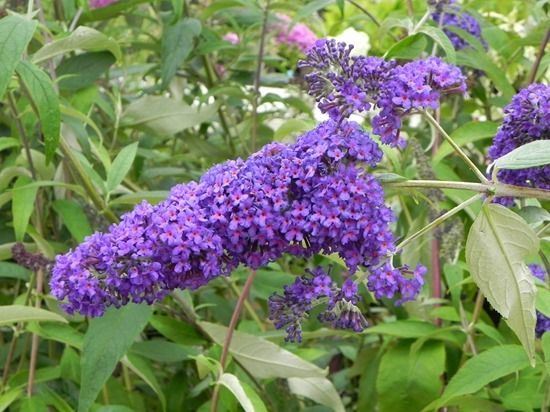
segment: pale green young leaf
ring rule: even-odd
[[[345,409],[341,399],[336,389],[330,380],[326,378],[320,377],[301,378],[291,377],[288,381],[289,388],[292,393],[296,395],[305,397],[312,400],[317,403],[331,408],[335,412],[345,412]]]
[[[15,138],[9,137],[0,137],[0,151],[8,149],[14,147],[18,147],[20,144],[19,140]]]
[[[20,242],[23,241],[24,236],[27,231],[27,227],[35,205],[35,200],[38,189],[37,187],[23,187],[32,182],[31,178],[25,176],[21,176],[17,178],[13,188],[19,190],[13,190],[12,201],[12,206],[13,224],[16,240]]]
[[[111,205],[121,204],[130,205],[135,205],[145,200],[153,204],[159,203],[160,201],[164,200],[168,197],[169,191],[159,190],[157,191],[143,191],[126,194],[120,196],[110,201]]]
[[[119,153],[114,160],[110,170],[108,171],[107,180],[107,191],[111,192],[116,189],[123,180],[131,168],[137,153],[138,146],[138,142],[129,145],[123,148]]]
[[[145,305],[130,304],[119,309],[111,308],[101,317],[91,319],[84,340],[81,365],[81,381],[86,383],[80,389],[78,411],[85,412],[89,410],[102,387],[112,373],[120,359],[124,356],[136,338],[146,325],[152,314],[152,307]]]
[[[33,55],[32,60],[35,64],[59,55],[78,50],[92,51],[108,51],[112,53],[118,61],[121,57],[121,51],[119,46],[115,41],[104,34],[94,29],[83,26],[79,26],[72,33],[65,37],[54,41],[45,45]]]
[[[0,325],[5,325],[14,324],[19,322],[42,321],[60,322],[67,323],[67,320],[57,314],[44,309],[20,305],[9,305],[5,306],[1,306],[0,313]]]
[[[227,388],[235,397],[245,412],[268,412],[260,397],[256,393],[248,384],[239,380],[235,375],[228,373],[223,373],[217,382]]]
[[[12,75],[28,45],[32,38],[37,25],[37,21],[28,19],[18,15],[11,15],[5,17],[0,20],[0,98],[2,98],[9,83]]]
[[[387,59],[397,59],[395,58],[404,59],[413,59],[419,57],[426,48],[427,44],[426,37],[418,33],[411,36],[406,37],[396,43],[385,53],[384,58]]]
[[[317,366],[304,360],[290,352],[283,349],[275,344],[258,337],[244,333],[235,331],[228,351],[238,360],[241,365],[257,378],[272,378],[277,377],[281,378],[298,377],[324,377],[327,373]],[[223,345],[227,331],[226,327],[207,322],[200,322],[201,327],[207,332],[216,343]]]
[[[1,394],[0,395],[0,412],[2,412],[8,410],[8,409],[12,403],[16,401],[23,393],[23,388],[15,388],[8,390]]]
[[[427,322],[412,320],[398,320],[398,321],[386,323],[382,323],[368,328],[364,331],[369,334],[379,334],[399,337],[404,338],[416,338],[425,336],[437,330],[437,328],[434,324]]]
[[[466,260],[473,278],[494,309],[498,311],[518,337],[525,349],[531,362],[535,362],[535,336],[534,331],[536,322],[535,307],[535,297],[536,289],[530,271],[524,262],[526,256],[536,253],[539,247],[539,240],[529,225],[517,214],[498,204],[485,204],[470,230],[466,245]]]
[[[521,146],[494,161],[492,166],[498,169],[505,169],[514,170],[535,167],[550,164],[550,140],[537,140]]]
[[[201,108],[190,106],[182,101],[159,96],[145,96],[140,99],[135,101],[128,106],[123,114],[121,125],[130,127],[141,127],[157,135],[164,136],[170,136],[189,128],[199,125],[204,122],[211,120],[216,113],[218,107],[216,104],[203,106]]]
[[[52,160],[59,142],[60,132],[60,124],[61,118],[59,100],[51,80],[47,74],[43,71],[29,62],[21,61],[17,66],[16,71],[31,99],[33,107],[39,118],[42,132],[44,136],[46,163]]]

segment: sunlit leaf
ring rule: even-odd
[[[345,408],[339,395],[331,381],[326,378],[318,377],[314,377],[310,378],[288,378],[288,383],[290,391],[296,395],[302,396],[310,399],[317,403],[328,407],[337,412],[344,412]]]
[[[0,325],[14,324],[19,322],[42,321],[60,322],[67,323],[67,320],[57,314],[44,309],[20,305],[10,305],[6,306],[0,306]]]
[[[235,375],[228,373],[224,373],[219,377],[218,383],[224,386],[231,391],[231,392],[239,402],[245,412],[267,412],[267,410],[260,398],[250,386],[244,382],[240,381]]]

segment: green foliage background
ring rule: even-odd
[[[456,52],[446,37],[431,21],[416,27],[427,9],[424,1],[393,1],[356,0],[379,24],[350,2],[340,0],[284,1],[223,0],[165,1],[122,0],[106,8],[91,10],[82,0],[0,1],[0,27],[0,367],[4,371],[0,391],[0,411],[209,411],[215,382],[221,384],[219,411],[432,411],[446,405],[460,411],[548,410],[550,403],[550,333],[535,341],[528,327],[505,321],[487,304],[476,314],[478,273],[470,273],[465,259],[480,261],[491,282],[484,287],[496,291],[493,306],[506,305],[498,286],[505,276],[517,282],[519,274],[486,259],[482,248],[498,248],[496,237],[513,237],[512,228],[531,239],[523,250],[501,250],[518,261],[545,263],[550,249],[548,201],[524,200],[514,213],[474,202],[435,232],[410,243],[403,251],[403,262],[430,264],[434,236],[440,242],[443,295],[434,298],[429,280],[418,301],[396,308],[389,302],[377,302],[363,287],[361,307],[373,326],[360,334],[322,328],[313,315],[305,324],[302,345],[283,343],[284,333],[274,330],[267,316],[266,299],[302,273],[308,262],[286,257],[258,271],[229,350],[230,360],[223,372],[219,362],[230,318],[250,270],[241,267],[229,278],[218,279],[197,291],[177,291],[155,306],[130,305],[93,320],[64,314],[47,290],[48,271],[31,272],[11,260],[11,248],[17,241],[51,259],[76,245],[94,231],[102,230],[141,200],[160,202],[174,184],[199,178],[212,164],[248,155],[272,140],[288,142],[317,123],[313,102],[304,91],[302,74],[295,68],[301,52],[278,44],[267,29],[264,52],[259,60],[262,27],[281,12],[309,25],[320,36],[336,36],[351,27],[369,36],[369,54],[407,60],[430,54],[435,44],[439,55],[469,70],[469,96],[451,98],[441,107],[441,125],[483,170],[487,148],[502,118],[502,108],[526,82],[538,48],[550,26],[548,1],[520,0],[464,0],[464,7],[480,20],[489,51],[471,39],[471,48]],[[385,160],[377,172],[387,185],[387,198],[397,215],[396,236],[403,238],[427,225],[435,216],[469,199],[469,191],[442,189],[442,194],[390,186],[395,180],[420,178],[470,182],[476,179],[447,142],[426,151],[434,137],[428,121],[415,118],[405,122],[403,133],[415,140],[403,151],[385,147]],[[466,236],[475,219],[477,227],[492,219],[501,225],[490,238],[472,230],[470,249],[465,251]],[[549,286],[539,283],[536,308],[550,317]],[[549,82],[550,56],[543,56],[536,76],[539,82]],[[335,256],[317,256],[314,263],[335,265],[337,275],[346,270]],[[235,46],[221,39],[228,32],[236,32],[242,41]]]

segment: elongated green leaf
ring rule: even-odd
[[[145,358],[160,362],[170,363],[179,362],[199,354],[199,350],[192,347],[170,342],[163,339],[154,339],[136,343],[131,347],[131,352]]]
[[[37,25],[36,21],[27,19],[17,15],[11,15],[0,19],[0,98],[2,98],[11,78],[12,75],[28,45],[32,38]]]
[[[56,341],[61,342],[78,349],[81,350],[83,346],[84,335],[80,332],[66,324],[54,323],[36,323],[32,322],[27,325],[27,330],[37,334],[43,338]]]
[[[525,221],[515,213],[500,205],[494,204],[485,204],[470,230],[466,245],[466,258],[471,274],[481,291],[495,309],[503,316],[510,327],[515,333],[524,347],[530,359],[534,364],[535,358],[534,331],[536,322],[535,309],[535,297],[536,289],[530,271],[524,262],[524,258],[528,255],[536,252],[539,247],[539,241],[535,233]]]
[[[0,151],[8,149],[14,147],[18,147],[20,144],[18,139],[10,137],[0,137]]]
[[[316,377],[314,378],[288,378],[288,383],[290,391],[296,395],[302,396],[310,399],[317,403],[328,407],[337,412],[344,412],[345,408],[339,395],[331,381],[326,378]]]
[[[78,412],[86,412],[90,408],[102,387],[112,373],[117,364],[147,323],[152,313],[152,307],[145,305],[130,304],[120,309],[110,308],[104,316],[92,319],[84,339],[81,366],[82,370],[81,381],[86,383],[80,389]]]
[[[486,385],[495,380],[525,368],[529,366],[529,360],[522,349],[520,345],[505,345],[493,347],[470,359],[464,364],[452,378],[440,399],[430,406],[436,405],[436,408],[444,405],[453,399],[461,395],[472,394],[480,390]]]
[[[410,352],[410,342],[403,341],[383,354],[377,379],[377,389],[380,412],[400,412],[419,411],[428,404],[438,397],[441,392],[442,383],[440,378],[445,368],[445,350],[443,344],[439,342],[427,342],[412,356]]]
[[[447,59],[449,63],[454,64],[456,60],[456,54],[453,45],[445,33],[440,29],[436,27],[428,26],[422,26],[417,32],[422,33],[434,40],[443,50],[445,52]]]
[[[312,15],[316,13],[321,9],[335,2],[332,0],[314,0],[309,2],[308,2],[298,10],[293,20],[294,22],[302,20],[305,18],[311,18]]]
[[[60,89],[65,90],[79,90],[89,86],[95,82],[102,74],[106,72],[115,61],[114,56],[108,52],[90,52],[67,58],[62,61],[56,70],[58,76],[60,77],[59,84]]]
[[[499,158],[493,163],[493,167],[500,169],[510,169],[514,170],[518,169],[522,169],[539,166],[550,164],[550,140],[538,140],[526,144],[519,147]]]
[[[541,344],[543,351],[546,368],[546,369],[550,375],[550,332],[546,331],[541,338]]]
[[[406,37],[393,45],[386,53],[384,56],[385,59],[399,58],[400,59],[412,59],[416,58],[421,55],[424,50],[426,49],[427,43],[426,37],[418,33],[411,36]]]
[[[53,208],[59,215],[63,221],[63,222],[71,234],[79,243],[83,241],[85,237],[89,235],[93,232],[88,220],[88,219],[81,206],[74,202],[67,200],[58,200],[53,203]]]
[[[146,200],[150,203],[155,204],[161,201],[166,199],[169,193],[168,191],[158,190],[160,191],[144,191],[127,194],[118,197],[110,202],[110,204],[121,204],[134,205]]]
[[[137,142],[127,146],[122,149],[114,160],[111,168],[108,173],[107,180],[107,188],[108,192],[110,192],[117,188],[124,178],[129,171],[132,165],[134,160],[137,153],[138,144]]]
[[[27,227],[34,208],[36,195],[38,188],[34,187],[28,187],[13,191],[12,204],[13,223],[15,235],[17,241],[22,241],[27,230]],[[32,182],[31,178],[24,176],[20,176],[16,181],[14,185],[14,189],[24,186]]]
[[[250,386],[244,382],[241,382],[235,375],[228,373],[224,373],[219,377],[218,383],[224,386],[231,391],[231,392],[239,402],[245,412],[267,412],[267,409],[260,398]]]
[[[327,373],[315,365],[304,360],[272,343],[258,337],[240,332],[235,332],[229,348],[230,353],[238,360],[241,365],[257,378],[269,378],[278,377],[282,378],[297,377],[324,377]],[[216,343],[222,345],[224,341],[227,331],[226,327],[206,322],[200,322],[200,324]]]
[[[121,57],[121,53],[119,45],[112,39],[97,30],[88,27],[80,26],[68,36],[47,44],[35,53],[32,60],[35,64],[59,55],[78,50],[84,50],[92,52],[97,51],[108,51],[112,53],[118,61]]]
[[[122,117],[122,126],[142,127],[158,135],[165,136],[173,135],[188,128],[193,127],[212,119],[217,110],[217,105],[213,105],[203,106],[201,109],[187,105],[185,102],[159,96],[145,96],[131,104],[126,110]]]
[[[461,146],[481,140],[491,138],[495,135],[500,123],[486,121],[488,122],[470,122],[465,124],[454,130],[451,136],[456,143]],[[443,158],[453,153],[454,150],[447,141],[444,140],[432,159],[432,164],[439,164]]]
[[[185,60],[189,55],[193,47],[195,38],[201,33],[201,26],[200,21],[190,18],[186,18],[174,24],[166,25],[164,29],[161,48],[161,72],[162,86],[167,87],[174,76],[178,68]]]
[[[16,69],[18,75],[21,79],[32,100],[34,108],[40,120],[41,128],[44,137],[46,160],[47,163],[53,158],[59,142],[61,116],[60,111],[59,100],[49,76],[39,68],[28,62],[23,61],[19,63]]]
[[[166,409],[166,399],[164,394],[149,363],[144,359],[138,356],[129,354],[121,361],[125,364],[145,382],[151,387],[159,399],[164,412]]]
[[[151,319],[151,325],[159,332],[166,337],[177,343],[184,345],[200,345],[205,343],[205,339],[199,335],[195,329],[188,323],[166,316],[154,315]]]
[[[41,412],[47,410],[48,408],[42,396],[36,396],[36,395],[29,398],[24,398],[20,404],[20,412]]]
[[[18,399],[23,393],[23,389],[19,388],[16,388],[9,390],[4,393],[0,395],[0,412],[2,412],[8,409],[10,405]]]
[[[395,322],[378,324],[378,325],[368,328],[365,332],[371,334],[382,334],[405,338],[416,338],[424,336],[434,332],[438,329],[434,324],[426,322],[410,320],[400,320]]]
[[[55,313],[42,309],[28,306],[18,305],[10,305],[8,306],[0,306],[0,325],[13,324],[19,322],[42,321],[62,322],[67,324],[67,320]]]
[[[0,278],[7,278],[25,280],[29,280],[30,276],[30,271],[23,267],[13,263],[7,262],[0,262]]]

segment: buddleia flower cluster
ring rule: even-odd
[[[278,13],[276,16],[276,23],[272,24],[271,28],[276,34],[275,40],[278,44],[282,44],[293,47],[297,47],[301,52],[305,53],[315,42],[318,38],[316,35],[306,24],[300,23],[293,24],[291,17],[287,15]]]
[[[278,258],[285,253],[305,257],[318,253],[338,253],[346,263],[351,274],[361,265],[369,269],[383,263],[388,255],[395,251],[394,240],[389,225],[394,219],[391,209],[384,204],[384,193],[378,181],[366,171],[363,165],[375,166],[383,155],[376,143],[356,123],[327,121],[301,136],[294,145],[269,144],[246,160],[233,160],[213,167],[199,181],[175,186],[166,200],[154,206],[144,202],[123,216],[120,223],[112,225],[106,233],[95,233],[69,253],[57,257],[51,280],[52,295],[61,300],[66,299],[65,310],[99,317],[109,305],[118,307],[129,302],[156,302],[176,287],[195,289],[222,275],[227,275],[241,263],[254,269]]]
[[[535,331],[536,337],[541,337],[545,332],[550,331],[550,318],[541,313],[537,311],[537,321]],[[539,265],[535,264],[530,264],[529,267],[533,276],[544,282],[548,281],[547,280],[547,274],[543,267]]]
[[[462,30],[471,35],[479,40],[486,50],[488,45],[482,36],[480,24],[472,15],[464,11],[460,5],[454,0],[430,1],[434,9],[431,16],[434,22],[441,26],[443,30],[457,51],[469,47],[469,43],[461,36],[451,29],[455,28]]]
[[[305,275],[296,278],[294,284],[285,286],[283,294],[274,293],[269,299],[269,316],[277,329],[284,328],[287,334],[286,340],[292,342],[302,342],[302,322],[314,307],[320,304],[325,304],[325,309],[317,316],[320,321],[329,324],[336,329],[349,329],[359,333],[367,327],[368,323],[356,305],[360,299],[357,283],[349,278],[344,282],[341,288],[336,285],[324,269],[319,267],[312,270],[307,270]]]
[[[510,104],[504,108],[504,119],[498,131],[488,152],[489,158],[493,161],[505,155],[518,147],[536,140],[550,139],[550,86],[541,84],[531,84],[514,96]],[[500,170],[497,176],[498,180],[504,183],[522,186],[535,187],[550,190],[550,165],[537,167],[517,170]],[[497,201],[506,205],[511,205],[514,201],[509,198],[501,198]]]
[[[309,94],[315,98],[321,111],[337,121],[347,118],[354,113],[378,109],[378,113],[372,119],[373,132],[381,137],[381,142],[394,146],[400,143],[399,136],[403,116],[422,110],[438,108],[441,96],[455,93],[462,94],[466,91],[465,78],[458,67],[446,63],[436,57],[432,57],[398,65],[396,61],[386,61],[380,57],[351,56],[353,46],[333,40],[321,39],[309,50],[305,59],[299,63],[299,67],[310,71],[305,77],[309,87]]]

